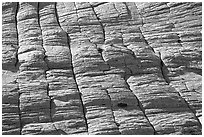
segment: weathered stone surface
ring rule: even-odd
[[[136,3],[130,2],[56,2],[21,2],[17,3],[4,2],[2,6],[2,126],[2,134],[41,135],[92,134],[113,135],[121,134],[125,135],[172,134],[180,135],[189,134],[201,134],[202,124],[202,56],[202,3],[185,2],[181,3],[165,2]]]

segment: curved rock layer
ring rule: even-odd
[[[2,98],[2,129],[3,134],[83,134],[201,134],[202,101],[201,97],[202,65],[202,3],[135,3],[127,2],[115,3],[97,2],[37,3],[33,2],[11,3],[7,2],[2,4],[2,79],[3,83]]]

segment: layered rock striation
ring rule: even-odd
[[[4,2],[2,6],[2,126],[2,133],[10,135],[23,135],[32,134],[36,135],[81,134],[135,134],[139,135],[146,134],[201,134],[202,112],[202,31],[202,3],[185,2],[181,3],[158,2],[144,3],[122,2],[111,3],[103,2],[23,2]]]

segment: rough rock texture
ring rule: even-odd
[[[118,3],[94,2],[40,3],[30,2],[12,3],[7,2],[2,4],[2,95],[2,134],[46,134],[164,134],[201,134],[202,101],[201,96],[202,88],[202,33],[202,3],[138,3],[124,2]]]

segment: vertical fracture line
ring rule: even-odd
[[[18,3],[17,1],[16,6],[15,20],[16,30],[17,34],[16,32],[17,37],[16,35],[17,39],[17,43],[18,47],[17,45],[16,55],[15,55],[16,57],[15,68],[18,69],[17,73],[18,71],[19,73],[19,62],[18,55],[19,43],[18,28],[17,21],[18,23],[17,19],[17,15],[19,10],[19,1]],[[19,127],[20,125],[19,129],[20,127],[19,131],[19,134],[22,135],[22,129],[23,127],[21,117],[20,101],[20,97],[21,93],[19,88],[18,77],[18,75],[15,81],[17,85],[18,95],[18,108],[19,122]]]
[[[49,101],[50,105],[49,107],[50,115],[49,113],[50,119],[50,120],[53,124],[54,127],[56,131],[58,131],[56,127],[55,126],[54,122],[52,118],[52,103],[53,101],[50,95],[49,94],[49,82],[47,80],[47,73],[46,73],[49,69],[50,71],[50,69],[47,62],[46,63],[46,59],[47,55],[46,57],[46,51],[43,45],[43,38],[42,39],[42,46],[44,53],[43,51],[44,56],[43,60],[44,60],[46,66],[46,70],[45,68],[44,73],[46,82],[46,86],[47,96],[49,97],[50,103]],[[40,2],[38,2],[37,10],[38,20],[38,24],[41,31],[41,36],[43,37],[42,34],[42,32],[40,20],[40,10],[39,12],[40,7],[39,9]]]
[[[107,90],[106,88],[105,90],[110,101],[111,106],[110,107],[112,114],[114,122],[117,127],[117,129],[121,135],[121,133],[119,129],[120,124],[116,122],[115,115],[114,114],[113,107],[110,95],[108,91]]]
[[[75,2],[74,1],[75,13],[77,17],[77,22],[80,29],[80,33],[82,33],[79,21],[78,12]]]
[[[82,97],[82,93],[81,93],[79,88],[78,85],[74,71],[74,68],[72,60],[73,61],[72,57],[73,59],[72,55],[73,57],[71,50],[70,42],[70,38],[68,33],[62,29],[59,21],[59,17],[58,15],[57,8],[56,4],[58,3],[55,3],[55,12],[57,20],[58,23],[60,27],[65,33],[67,37],[67,42],[70,52],[71,56],[70,54],[71,63],[71,67],[73,75],[73,78],[75,82],[77,90],[79,93],[79,97],[81,101],[82,108],[84,119],[87,132],[88,134],[88,124],[86,116],[86,111],[85,107],[83,103]],[[76,13],[77,15],[77,10]],[[78,16],[77,17],[78,19]]]
[[[15,67],[16,68],[20,67],[17,65],[19,65],[18,54],[19,43],[18,36],[18,32],[17,19],[17,15],[19,8],[19,2],[16,2],[16,6],[15,19],[16,30],[17,34],[16,32],[17,44],[18,46],[17,47],[16,56],[15,54],[16,58]]]
[[[103,35],[103,43],[105,43],[105,27],[102,23],[101,20],[97,15],[95,11],[93,6],[90,4],[91,7],[95,16],[97,19],[101,27]]]
[[[134,3],[136,2],[132,3],[134,4],[138,12],[138,14],[139,14],[142,21],[141,23],[143,24],[141,24],[143,27],[144,23],[144,20],[142,15],[137,7],[138,6]]]
[[[142,112],[144,116],[152,128],[154,132],[154,135],[157,134],[155,129],[154,126],[153,126],[148,118],[145,113],[145,109],[143,107],[141,103],[130,87],[130,86],[127,81],[128,77],[127,79],[126,76],[128,76],[127,72],[125,70],[125,76],[124,78],[123,78],[125,82],[128,87],[128,89],[132,92],[136,99],[138,103],[138,106]],[[128,67],[126,63],[125,56],[124,58],[125,66],[130,72],[130,76],[134,75],[133,74],[132,70],[129,68]],[[122,43],[123,45],[125,44],[123,43]],[[122,32],[121,33],[122,35]]]
[[[132,92],[136,99],[138,103],[138,106],[142,112],[147,121],[152,128],[154,132],[154,135],[158,134],[157,133],[154,127],[151,123],[149,119],[148,118],[145,113],[145,109],[143,108],[142,104],[134,93],[130,87],[130,86],[127,81],[128,78],[125,77],[129,75],[127,73],[125,70],[126,76],[125,74],[124,80],[126,84],[127,85],[129,90]],[[132,70],[129,68],[128,67],[126,63],[125,56],[124,58],[125,66],[130,72],[131,73],[130,76],[134,75],[133,74]],[[120,31],[122,39],[122,43],[124,46],[123,38],[123,34],[121,28]],[[148,45],[148,43],[144,37],[140,29],[140,32],[142,35],[145,43]],[[133,57],[136,58],[134,52],[131,50],[129,51],[133,52]],[[125,3],[126,7],[127,8],[128,8],[126,4]],[[143,26],[143,22],[142,20],[142,24]],[[117,10],[116,7],[115,9]]]
[[[72,60],[72,56],[73,56],[71,52],[70,42],[68,41],[68,37],[69,37],[67,33],[66,32],[67,36],[67,42],[70,50],[71,58],[71,67],[73,75],[73,78],[76,84],[77,91],[79,92],[79,96],[81,101],[83,114],[84,116],[85,124],[87,131],[88,134],[88,124],[86,116],[86,111],[85,107],[83,103],[82,97],[82,93],[80,92],[76,78],[74,71],[74,68]]]

